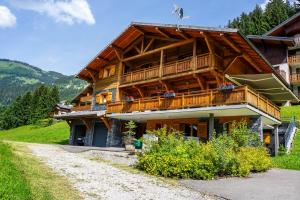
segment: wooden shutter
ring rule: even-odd
[[[107,94],[106,101],[108,102],[112,102],[112,92],[108,92]]]
[[[116,71],[115,65],[113,65],[112,67],[111,65],[110,72],[110,76],[111,76],[115,75],[115,71]]]
[[[104,73],[103,67],[101,70],[100,68],[99,75],[99,79],[102,79],[103,77],[103,71]]]
[[[101,104],[102,102],[102,95],[101,94],[97,94],[96,97],[96,102],[97,104]]]

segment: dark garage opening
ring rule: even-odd
[[[91,145],[99,147],[106,147],[107,140],[107,136],[108,130],[106,126],[105,127],[104,123],[100,123],[96,122],[94,127],[93,144]]]
[[[74,141],[74,145],[83,145],[83,139],[85,138],[86,134],[86,126],[84,125],[77,125],[75,126]]]

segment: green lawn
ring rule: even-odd
[[[53,125],[46,127],[40,127],[33,125],[29,125],[16,128],[2,131],[0,131],[0,140],[20,141],[21,142],[41,143],[56,144],[66,144],[68,143],[69,135],[69,127],[67,123],[65,122],[60,122]]]
[[[292,149],[290,154],[281,156],[273,157],[272,160],[274,166],[280,168],[291,169],[300,170],[300,131],[298,131],[295,137]],[[281,113],[282,117],[287,118],[291,118],[292,116],[296,116],[297,120],[300,120],[300,105],[296,105],[298,106],[294,106],[282,107],[281,109]]]
[[[293,146],[290,154],[281,156],[273,157],[272,160],[274,166],[279,168],[290,169],[300,170],[300,131],[298,131],[295,137]]]
[[[0,199],[6,200],[10,199],[14,199],[18,200],[25,199],[23,200],[31,199],[31,193],[28,181],[25,179],[20,169],[17,168],[14,163],[16,159],[17,158],[13,155],[11,147],[8,145],[0,142]]]

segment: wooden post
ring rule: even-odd
[[[278,129],[278,125],[275,125],[274,128],[274,155],[277,156],[278,155],[279,143],[279,138]]]
[[[164,51],[162,48],[161,52],[160,61],[159,76],[160,77],[164,76],[163,75],[163,69],[164,55]]]
[[[183,93],[182,98],[182,108],[186,107],[185,106],[185,98],[183,97],[185,97]]]
[[[245,90],[245,102],[248,103],[248,86],[246,86],[244,92]]]
[[[197,56],[196,58],[197,54],[197,40],[195,39],[193,43],[193,70],[196,70],[196,62]]]
[[[213,136],[214,128],[214,116],[211,112],[209,115],[209,126],[208,139],[211,140]]]

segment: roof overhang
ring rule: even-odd
[[[280,120],[276,119],[273,117],[250,105],[246,104],[241,104],[239,105],[222,106],[208,107],[199,108],[179,109],[175,110],[157,111],[146,111],[142,112],[124,113],[119,113],[107,114],[106,117],[113,118],[123,120],[131,120],[139,122],[146,122],[147,120],[170,119],[194,118],[208,118],[211,113],[216,117],[222,117],[245,116],[262,116],[263,124],[268,125],[281,124]]]
[[[223,47],[228,49],[232,49],[231,46],[226,43],[222,37],[226,37],[228,41],[233,41],[238,48],[242,50],[245,54],[249,56],[254,63],[265,73],[275,73],[274,69],[273,69],[271,64],[266,60],[256,47],[251,43],[249,39],[236,29],[224,28],[203,27],[199,26],[193,26],[169,24],[149,23],[133,22],[117,37],[93,58],[76,76],[82,79],[86,80],[91,81],[90,73],[96,73],[103,67],[107,65],[107,63],[116,61],[118,56],[117,56],[115,48],[122,50],[124,50],[132,44],[136,40],[143,35],[158,35],[157,30],[159,30],[173,38],[173,37],[180,40],[183,40],[179,33],[183,32],[187,35],[194,38],[203,38],[203,33],[208,36],[216,43]]]
[[[73,112],[60,115],[54,115],[54,118],[59,119],[72,119],[89,118],[98,118],[105,115],[105,111],[79,111],[77,112]]]
[[[298,102],[299,102],[299,100],[297,96],[280,80],[273,74],[254,74],[232,75],[227,75],[226,73],[225,77],[233,82],[238,85],[248,85],[271,100],[272,101],[276,103],[282,103],[287,101]]]
[[[248,35],[247,38],[251,40],[253,42],[260,42],[274,44],[278,44],[285,45],[289,47],[294,46],[295,44],[295,42],[293,38],[288,37],[284,37],[268,36]]]

